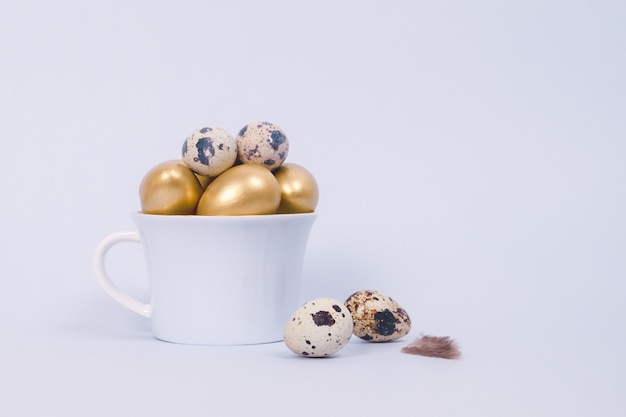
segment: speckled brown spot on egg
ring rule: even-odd
[[[312,315],[314,323],[318,326],[331,326],[335,324],[335,321],[332,316],[328,311],[319,311]]]
[[[374,319],[376,323],[375,329],[377,333],[384,336],[388,336],[393,334],[396,330],[396,322],[398,321],[392,312],[386,309],[382,312],[378,311],[374,314]]]

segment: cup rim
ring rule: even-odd
[[[279,213],[256,215],[205,215],[189,214],[185,215],[179,214],[172,215],[143,213],[142,211],[139,210],[131,212],[132,217],[157,218],[180,219],[182,218],[187,219],[191,218],[208,219],[254,219],[298,217],[317,217],[317,211],[304,213]]]

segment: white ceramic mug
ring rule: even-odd
[[[151,320],[153,334],[159,339],[177,343],[211,345],[230,345],[268,343],[282,340],[284,328],[289,317],[299,306],[301,275],[305,250],[311,228],[316,218],[316,213],[245,216],[173,216],[135,213],[133,217],[137,227],[136,231],[112,233],[101,242],[95,253],[95,271],[100,284],[110,296],[127,308]],[[105,260],[108,250],[115,244],[128,241],[142,243],[147,264],[150,298],[149,304],[143,304],[119,290],[105,271]]]

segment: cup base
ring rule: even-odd
[[[156,340],[167,343],[181,345],[206,346],[226,347],[231,346],[246,346],[261,345],[278,343],[282,343],[284,340],[283,338],[277,339],[258,341],[244,341],[222,342],[209,341],[187,340],[174,340],[157,336],[153,336]]]

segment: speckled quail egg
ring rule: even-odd
[[[188,167],[196,173],[203,176],[213,177],[218,175],[234,165],[237,158],[237,147],[235,139],[224,129],[217,127],[205,127],[195,131],[184,141],[182,149],[182,160]]]
[[[299,355],[306,357],[327,357],[333,355],[345,346],[351,337],[353,330],[353,319],[344,304],[332,298],[317,298],[306,303],[299,308],[288,321],[284,333],[284,342],[289,349]]]
[[[275,124],[264,121],[256,121],[248,124],[241,129],[236,137],[237,155],[239,160],[245,164],[249,163],[261,165],[270,170],[273,170],[281,166],[287,156],[289,149],[289,141],[283,130]]]
[[[411,321],[406,311],[392,298],[377,291],[369,290],[363,290],[353,294],[346,300],[345,305],[351,313],[354,323],[354,335],[364,340],[372,342],[384,342],[396,340],[408,334],[411,328]]]

